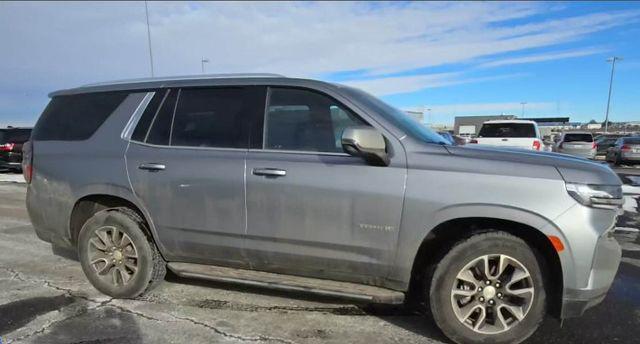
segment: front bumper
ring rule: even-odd
[[[621,260],[621,248],[613,236],[608,232],[598,239],[594,256],[592,263],[587,286],[585,288],[575,289],[565,288],[563,298],[562,312],[561,317],[566,318],[581,316],[586,310],[598,304],[604,299],[614,280]]]

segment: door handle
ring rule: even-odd
[[[251,171],[253,175],[261,176],[274,177],[281,177],[286,176],[286,170],[274,168],[255,168]]]
[[[156,163],[144,163],[140,165],[139,164],[139,169],[153,172],[165,170],[166,166],[164,164]]]

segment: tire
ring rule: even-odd
[[[102,293],[115,298],[135,298],[151,290],[163,280],[166,273],[166,264],[153,241],[144,233],[148,233],[144,222],[137,213],[128,208],[121,207],[105,209],[96,213],[83,225],[78,238],[78,254],[84,273],[92,285]],[[114,246],[119,248],[111,250]]]
[[[494,231],[474,235],[455,244],[439,263],[432,274],[426,296],[435,322],[447,337],[457,343],[519,343],[534,333],[544,318],[546,311],[546,293],[544,287],[544,278],[535,252],[523,240],[507,233]],[[466,273],[485,265],[483,257],[487,257],[491,269],[498,269],[497,262],[502,261],[505,268],[501,274],[496,274],[497,278],[489,278],[491,285],[484,283],[488,278],[474,277],[475,285],[458,278],[470,279]],[[474,293],[470,296],[455,295],[461,293]],[[530,275],[521,279],[517,277],[527,273]],[[469,317],[465,317],[470,309],[474,310]],[[480,320],[484,312],[485,321]],[[505,321],[501,322],[498,312]],[[482,287],[482,292],[474,286]],[[517,306],[512,305],[522,303]]]

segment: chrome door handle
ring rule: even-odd
[[[139,164],[139,169],[148,171],[152,171],[152,172],[165,170],[166,166],[164,164],[156,163],[144,163],[140,165]]]
[[[251,171],[253,175],[261,176],[276,177],[281,177],[286,176],[286,170],[279,169],[275,168],[255,168]]]

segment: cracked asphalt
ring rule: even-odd
[[[3,343],[243,343],[251,342],[284,343],[448,343],[429,318],[402,307],[359,304],[304,294],[283,292],[179,278],[170,274],[159,287],[142,298],[134,300],[117,300],[102,295],[87,282],[77,262],[53,255],[49,245],[37,239],[29,222],[24,204],[25,184],[0,183],[0,337]],[[637,198],[631,197],[626,214],[619,225],[628,229],[618,235],[624,249],[624,259],[613,287],[603,304],[587,312],[583,318],[566,320],[562,325],[550,317],[527,343],[564,343],[603,342],[636,343],[640,333],[640,240],[638,236]]]

